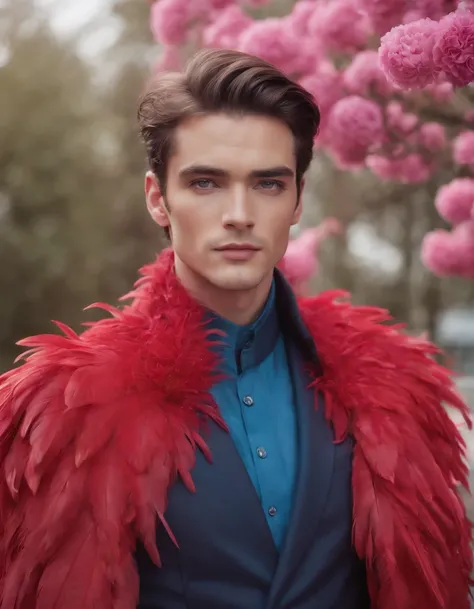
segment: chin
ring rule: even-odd
[[[207,277],[208,281],[216,287],[224,290],[235,291],[246,291],[254,289],[259,286],[267,274],[259,270],[248,268],[234,268],[236,267],[223,269],[219,272]]]

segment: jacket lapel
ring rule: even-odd
[[[325,419],[323,399],[319,397],[316,409],[314,389],[308,387],[311,380],[305,362],[309,358],[317,367],[318,361],[314,344],[299,316],[296,304],[287,292],[285,318],[290,320],[286,338],[288,359],[294,391],[298,420],[299,446],[299,467],[294,505],[289,527],[270,592],[269,597],[268,609],[278,605],[289,586],[290,581],[295,575],[302,557],[314,540],[330,488],[333,471],[335,449],[332,429]]]

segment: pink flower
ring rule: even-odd
[[[381,155],[369,155],[366,159],[366,166],[377,176],[384,180],[397,180],[397,166],[396,161],[388,158]]]
[[[361,48],[365,45],[370,34],[370,29],[369,22],[366,15],[360,12],[354,4],[353,0],[332,0],[332,2],[317,4],[310,20],[308,28],[310,33],[315,40],[320,40],[329,50],[340,51],[353,51]]]
[[[287,73],[291,73],[297,70],[300,59],[299,53],[300,41],[291,31],[284,19],[274,18],[269,18],[253,22],[242,34],[239,41],[239,50],[251,54],[258,56],[279,68]]]
[[[468,221],[459,225],[451,232],[440,230],[434,231],[426,235],[423,242],[421,254],[422,260],[426,267],[433,271],[436,275],[445,276],[454,275],[471,278],[474,277],[474,221]]]
[[[450,82],[459,87],[465,86],[474,80],[474,14],[468,11],[457,11],[447,16],[440,22],[439,30],[433,50],[433,56],[436,67],[444,72]]]
[[[424,124],[420,127],[419,134],[420,142],[425,149],[431,152],[437,152],[443,149],[446,145],[446,131],[444,125],[434,122],[429,122]]]
[[[298,294],[303,295],[306,290],[308,281],[317,274],[318,268],[318,257],[322,243],[328,236],[342,233],[342,227],[339,221],[334,218],[326,218],[319,226],[303,230],[301,234],[289,242],[286,252],[281,262],[278,266]]]
[[[400,23],[407,9],[408,4],[407,0],[355,0],[355,5],[363,12],[367,15],[371,22],[373,28],[378,34],[382,35],[396,25]]]
[[[319,132],[315,142],[315,147],[321,147],[326,143],[327,127],[329,112],[332,107],[343,95],[341,76],[332,63],[326,60],[321,60],[317,67],[310,75],[300,79],[298,83],[311,93],[315,99],[321,112],[321,120]]]
[[[362,166],[368,153],[384,141],[385,133],[381,107],[376,102],[354,95],[338,100],[331,110],[328,119],[328,146],[333,156],[339,165],[346,167]]]
[[[438,102],[447,102],[451,101],[454,96],[454,89],[453,85],[449,82],[442,82],[429,85],[423,90],[431,94],[432,97]]]
[[[455,162],[459,165],[466,165],[474,168],[474,131],[470,130],[467,130],[460,133],[453,142],[453,157]]]
[[[246,14],[242,10],[239,6],[235,5],[228,7],[217,14],[214,20],[204,29],[203,36],[205,46],[213,48],[237,48],[241,34],[253,23],[252,19]]]
[[[425,18],[429,18],[438,21],[445,13],[445,9],[443,0],[413,0],[409,4],[409,10],[404,16],[403,23],[409,23],[409,22]]]
[[[287,19],[289,25],[297,36],[306,37],[309,33],[309,27],[310,20],[314,12],[315,12],[316,4],[313,0],[301,0],[296,3]],[[310,42],[314,43],[314,39]]]
[[[446,220],[454,225],[469,220],[474,209],[474,179],[468,178],[458,178],[439,188],[435,201],[435,205],[440,215]]]
[[[379,54],[382,69],[391,81],[403,89],[422,88],[434,81],[437,74],[437,70],[433,61],[433,48],[438,23],[427,18],[407,24],[395,27],[382,38]]]
[[[225,9],[234,5],[235,0],[208,0],[211,9],[220,10]]]
[[[393,92],[393,87],[380,67],[378,53],[372,50],[367,50],[356,54],[351,63],[346,69],[343,76],[343,82],[345,86],[350,92],[368,96],[372,91],[380,95],[384,96]]]
[[[386,112],[387,125],[391,131],[403,136],[411,134],[417,126],[419,122],[419,118],[416,114],[404,112],[405,111],[401,103],[393,101],[388,103],[385,110]]]
[[[322,61],[314,72],[310,75],[300,79],[299,84],[312,94],[316,101],[323,116],[327,114],[332,106],[342,97],[343,93],[340,73],[336,69],[333,64],[327,61]]]
[[[405,157],[396,161],[397,169],[397,180],[403,183],[410,184],[422,183],[430,179],[433,171],[433,167],[425,161],[421,155],[417,153],[411,153]]]
[[[188,0],[160,0],[155,2],[151,5],[150,14],[150,26],[155,39],[159,42],[166,45],[177,45],[181,44],[185,41],[187,34],[187,29],[189,18],[189,4]]]
[[[371,155],[366,158],[366,166],[377,176],[385,180],[390,180],[405,183],[421,183],[427,181],[432,176],[433,167],[424,160],[422,156],[416,153],[412,153],[401,158],[393,159],[378,155]]]

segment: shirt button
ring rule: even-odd
[[[277,508],[275,506],[271,506],[268,510],[268,514],[272,517],[274,517],[277,513]]]
[[[266,458],[267,454],[267,452],[264,447],[261,447],[257,448],[257,455],[262,459]]]
[[[250,396],[246,396],[243,398],[243,402],[246,406],[250,406],[249,407],[254,405],[254,401],[252,397]]]

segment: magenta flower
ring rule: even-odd
[[[373,28],[378,34],[383,35],[393,27],[401,22],[408,6],[407,0],[356,0],[355,4],[363,13],[367,15],[371,22]]]
[[[160,0],[151,4],[150,15],[150,24],[151,30],[156,40],[161,43],[167,45],[177,45],[181,44],[185,41],[187,34],[187,28],[190,15],[189,12],[190,6],[188,0]]]
[[[305,229],[294,239],[289,242],[286,252],[282,260],[278,266],[292,286],[298,295],[303,296],[307,291],[309,280],[317,274],[319,266],[318,258],[321,246],[325,239],[332,235],[339,234],[343,231],[342,226],[338,220],[334,218],[327,218],[321,222],[321,224],[315,227]]]
[[[320,40],[330,50],[348,52],[360,49],[365,45],[371,32],[370,25],[366,15],[359,10],[352,0],[332,0],[332,2],[316,4],[315,9],[310,20],[308,28],[314,40]]]
[[[251,54],[258,56],[279,68],[287,73],[297,72],[300,59],[300,41],[296,35],[294,35],[284,19],[274,18],[270,18],[262,20],[254,21],[242,34],[239,41],[239,50]]]
[[[383,96],[387,95],[393,92],[393,87],[380,67],[379,59],[377,51],[371,50],[366,50],[355,55],[351,63],[346,69],[343,76],[343,82],[346,88],[352,93],[364,95],[370,95],[371,91]]]
[[[316,3],[312,0],[299,0],[294,6],[288,18],[288,23],[297,36],[306,37],[309,33],[309,26],[310,20],[316,8]],[[311,42],[314,43],[313,39]]]
[[[419,140],[423,147],[430,152],[437,152],[443,150],[447,144],[446,131],[444,125],[436,122],[429,122],[421,125],[419,132]]]
[[[345,167],[351,167],[362,166],[368,153],[381,144],[385,138],[385,132],[381,107],[375,102],[356,95],[352,95],[339,100],[333,107],[329,115],[327,128],[328,132],[328,144],[333,156],[339,165]]]
[[[459,87],[464,86],[474,81],[474,13],[460,10],[450,14],[441,20],[433,51],[434,62],[437,69],[443,71],[450,82]]]
[[[456,163],[461,166],[466,165],[474,168],[474,131],[470,130],[467,130],[460,133],[453,141],[453,158]]]
[[[242,10],[238,5],[231,5],[218,13],[208,26],[204,29],[203,38],[206,46],[213,48],[237,48],[239,43],[240,36],[253,22],[251,18],[246,14]]]
[[[435,35],[438,27],[438,23],[428,18],[395,27],[382,38],[379,50],[379,56],[382,69],[390,80],[396,85],[403,89],[422,88],[435,81],[437,70],[433,60],[433,48],[436,40]]]
[[[426,235],[423,241],[421,253],[422,260],[426,267],[438,275],[442,276],[456,275],[470,278],[474,277],[474,221],[468,221],[459,225],[451,232],[440,230],[434,231]]]
[[[446,220],[454,225],[459,224],[470,219],[474,209],[474,179],[468,178],[458,178],[439,188],[435,201],[435,205],[440,215]]]

